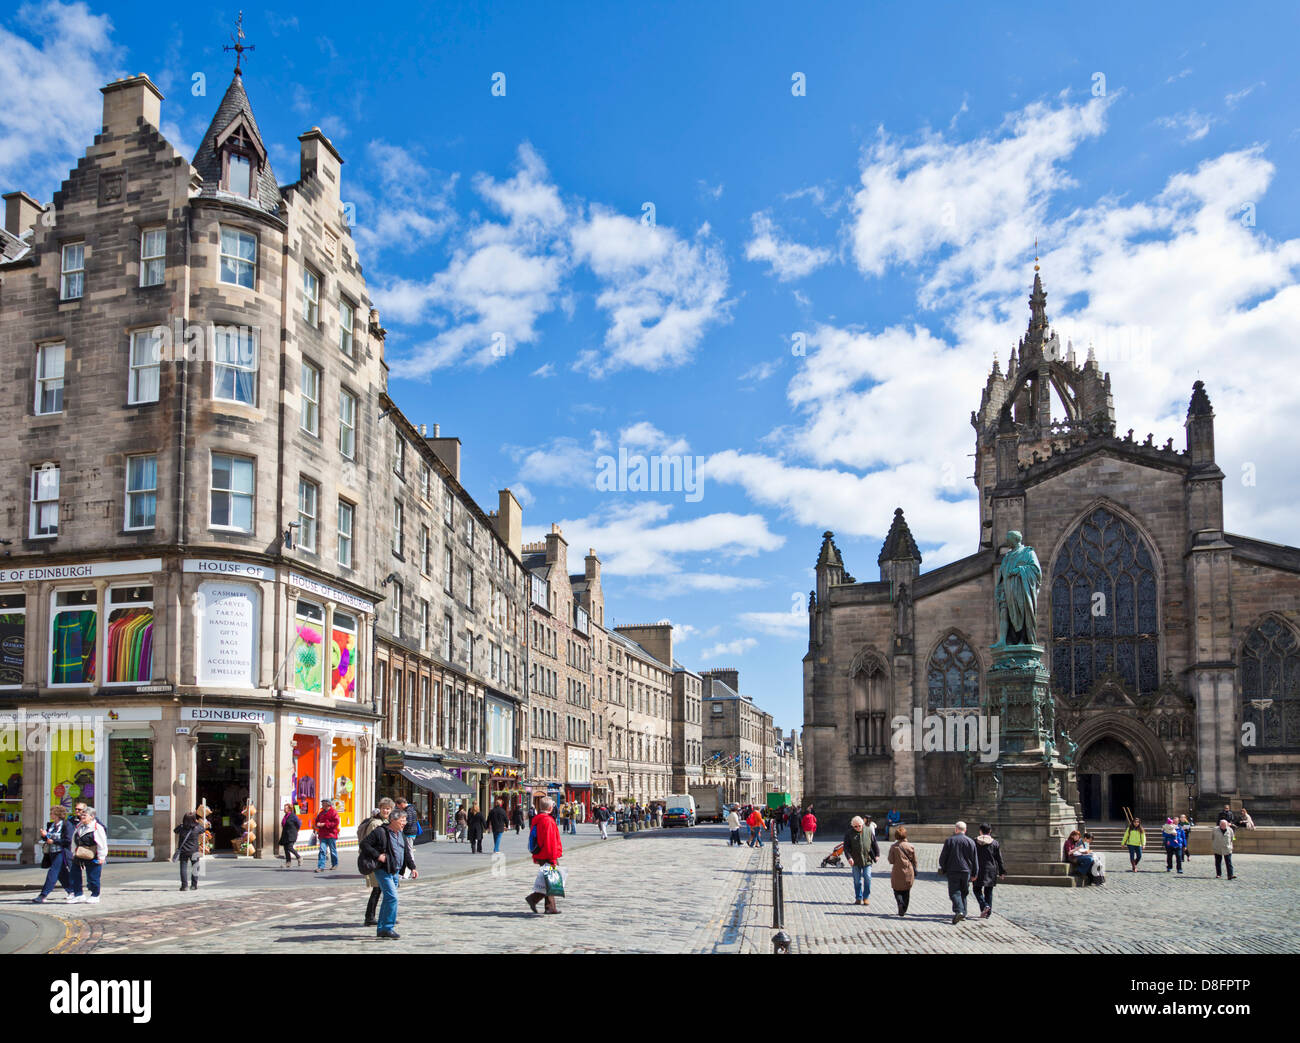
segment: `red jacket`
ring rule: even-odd
[[[318,838],[323,839],[336,839],[339,835],[339,820],[337,812],[330,806],[321,810],[316,817],[314,825]]]
[[[554,818],[548,814],[534,815],[533,826],[536,831],[537,850],[532,854],[533,861],[538,864],[547,863],[556,864],[562,855],[562,845],[558,826]]]
[[[746,821],[747,825],[752,829],[761,830],[765,824],[761,813],[757,810],[753,810]]]
[[[815,833],[817,826],[817,821],[814,815],[810,812],[803,817],[801,825],[802,829],[805,833]]]

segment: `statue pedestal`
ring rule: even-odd
[[[1064,839],[1078,824],[1073,801],[1073,769],[1058,756],[1055,746],[1055,712],[1041,645],[1014,645],[994,648],[994,664],[987,678],[990,691],[987,712],[999,714],[999,754],[995,762],[973,765],[974,801],[970,832],[981,820],[993,824],[1007,870],[1006,883],[1072,886],[1079,878],[1070,876],[1062,857]]]

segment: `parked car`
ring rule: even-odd
[[[695,826],[695,804],[693,798],[689,795],[675,794],[668,797],[665,806],[663,817],[664,826],[678,825],[688,827]]]

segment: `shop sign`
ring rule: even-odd
[[[142,685],[136,686],[134,690],[135,694],[171,694],[174,690],[174,686],[170,684],[160,684],[158,685]]]
[[[346,592],[293,572],[288,575],[288,581],[290,585],[340,604],[346,605],[360,612],[372,613],[374,609],[373,603]]]
[[[236,685],[250,688],[255,687],[259,596],[256,589],[245,585],[208,581],[200,585],[200,626],[198,680],[199,685]]]
[[[336,734],[367,735],[371,732],[367,724],[355,720],[337,719],[304,715],[294,717],[294,725],[300,728],[319,729],[323,731],[332,731]]]
[[[270,711],[248,709],[209,707],[184,707],[181,712],[181,719],[197,721],[210,721],[226,723],[270,723],[273,717]]]
[[[162,714],[161,708],[157,707],[150,708],[135,708],[119,710],[108,709],[106,716],[107,720],[111,722],[125,721],[130,722],[137,722],[161,720]],[[170,692],[172,686],[167,686]]]
[[[516,767],[496,766],[491,769],[491,776],[495,778],[516,779],[520,777],[520,769]]]
[[[276,575],[273,569],[263,565],[234,561],[211,559],[186,559],[183,564],[182,569],[184,573],[245,578],[266,581],[273,581]]]
[[[37,566],[22,568],[9,568],[0,570],[0,582],[11,583],[73,579],[86,579],[157,572],[162,570],[161,558],[124,561],[75,563],[63,565]]]

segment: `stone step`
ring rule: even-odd
[[[1008,873],[998,884],[1013,884],[1031,886],[1044,886],[1069,887],[1082,886],[1082,879],[1076,875],[1041,874],[1012,874]]]

